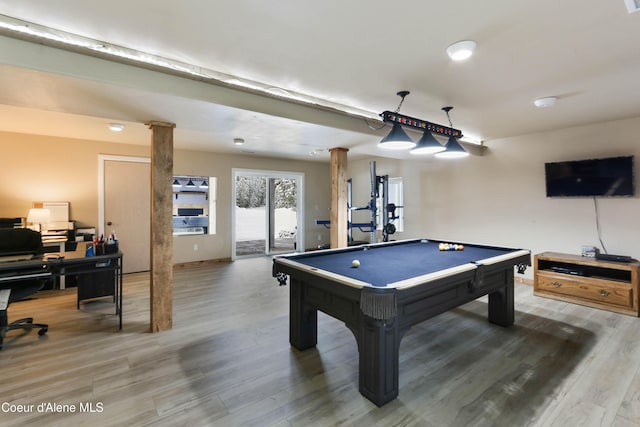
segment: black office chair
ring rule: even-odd
[[[20,329],[26,330],[39,329],[38,334],[42,337],[48,330],[48,325],[33,323],[33,318],[24,318],[9,323],[7,312],[9,305],[14,302],[22,300],[39,291],[44,285],[50,276],[47,272],[38,266],[29,269],[19,268],[19,263],[14,264],[16,269],[12,268],[11,260],[2,266],[0,277],[7,279],[0,282],[0,349],[2,349],[5,335],[8,331]],[[0,256],[37,255],[44,253],[40,233],[29,229],[21,229],[0,229]]]

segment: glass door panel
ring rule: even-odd
[[[258,255],[262,255],[266,253],[266,249],[265,238],[267,230],[267,207],[266,185],[267,181],[265,177],[238,175],[236,181],[235,228],[235,242],[236,256]]]

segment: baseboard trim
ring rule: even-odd
[[[226,258],[214,259],[197,261],[178,263],[174,264],[173,267],[174,269],[190,267],[207,265],[219,263],[231,262],[231,258],[230,257]]]
[[[515,276],[514,279],[515,283],[519,283],[527,285],[533,286],[533,280],[527,278]]]

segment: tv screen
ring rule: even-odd
[[[633,156],[616,157],[573,161],[546,163],[545,168],[547,197],[594,197],[633,196],[635,188],[634,179]]]

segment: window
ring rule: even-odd
[[[402,177],[397,177],[393,178],[389,178],[388,187],[388,203],[396,205],[395,218],[392,222],[395,226],[398,233],[404,231],[403,220],[403,205],[404,207],[403,198],[403,181]]]
[[[215,177],[193,176],[173,176],[173,235],[178,236],[183,235],[216,234],[216,187],[217,181]]]
[[[403,216],[403,177],[396,177],[394,178],[388,178],[388,185],[387,204],[396,206],[394,212],[389,211],[389,218],[388,222],[395,227],[395,232],[400,232],[404,231]],[[383,216],[384,212],[383,207],[383,193],[376,199],[377,214],[376,222],[378,230],[382,230],[385,222]]]

